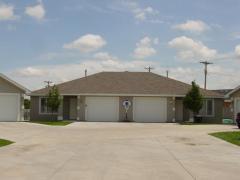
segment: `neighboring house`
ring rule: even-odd
[[[23,116],[24,106],[23,107],[24,99],[24,95],[28,90],[22,86],[10,79],[4,75],[0,73],[0,121],[19,121],[23,120]]]
[[[54,112],[54,119],[62,120],[63,119],[67,119],[83,121],[103,121],[120,122],[125,120],[125,109],[122,103],[126,100],[129,100],[132,104],[128,111],[128,120],[136,122],[178,122],[190,119],[190,112],[183,107],[183,98],[191,87],[191,85],[152,73],[146,72],[102,72],[96,74],[67,82],[57,85],[58,88],[62,97],[62,104],[57,112]],[[204,106],[201,112],[204,122],[208,122],[213,123],[222,121],[223,96],[215,92],[201,89],[201,92],[205,99],[204,102]],[[47,106],[47,100],[46,96],[49,91],[49,88],[45,88],[32,92],[31,97],[31,120],[42,120],[51,119],[51,111]]]
[[[228,89],[220,90],[216,90],[216,92],[221,93],[224,95],[224,105],[223,114],[224,118],[232,119],[235,120],[238,112],[239,114],[240,112],[240,86],[239,86],[234,89]]]

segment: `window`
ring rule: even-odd
[[[208,99],[207,101],[206,99],[206,115],[209,116],[213,116],[214,114],[214,101],[212,99]]]
[[[44,98],[40,98],[40,113],[44,114],[48,114],[55,113],[56,115],[57,111],[52,112],[50,107],[48,107],[47,102],[47,98],[42,97]]]

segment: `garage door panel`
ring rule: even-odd
[[[86,120],[89,121],[110,122],[115,121],[116,123],[119,119],[119,98],[117,97],[86,97],[86,106],[87,104],[86,111]]]
[[[18,119],[18,115],[19,109],[18,111],[19,105],[19,96],[14,94],[0,94],[0,121],[17,121]]]
[[[166,122],[167,120],[167,100],[166,98],[154,97],[135,97],[134,100],[133,112],[134,114],[134,121],[139,122]]]
[[[235,109],[235,120],[237,117],[237,115],[240,111],[240,99],[237,99],[235,105],[236,106]]]

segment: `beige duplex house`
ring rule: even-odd
[[[183,105],[183,99],[184,97],[191,87],[191,85],[169,78],[148,72],[102,72],[74,80],[57,85],[61,95],[62,102],[58,111],[54,112],[54,119],[63,120],[92,121],[121,122],[126,120],[126,113],[129,121],[136,122],[179,122],[190,119],[191,114]],[[201,92],[204,97],[204,106],[201,111],[201,114],[204,122],[214,123],[222,121],[223,107],[223,96],[215,92],[207,90],[201,89]],[[44,88],[31,93],[31,120],[47,120],[52,119],[51,111],[47,106],[47,100],[46,96],[49,90],[48,88]],[[127,112],[123,104],[127,100],[131,105]]]
[[[236,117],[239,112],[240,114],[240,86],[239,86],[234,89],[230,89],[216,90],[216,92],[221,93],[223,96],[224,94],[224,103],[223,114],[224,118],[236,120]]]

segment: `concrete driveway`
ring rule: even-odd
[[[183,126],[175,124],[151,124],[119,123],[76,123],[63,127],[57,127],[27,123],[0,123],[0,138],[3,138],[15,141],[17,143],[4,147],[0,148],[0,179],[7,180],[93,180],[97,179],[104,180],[169,180],[208,179],[239,180],[240,174],[240,147],[236,146],[207,135],[209,132],[237,130],[233,126],[215,125],[209,125]]]

